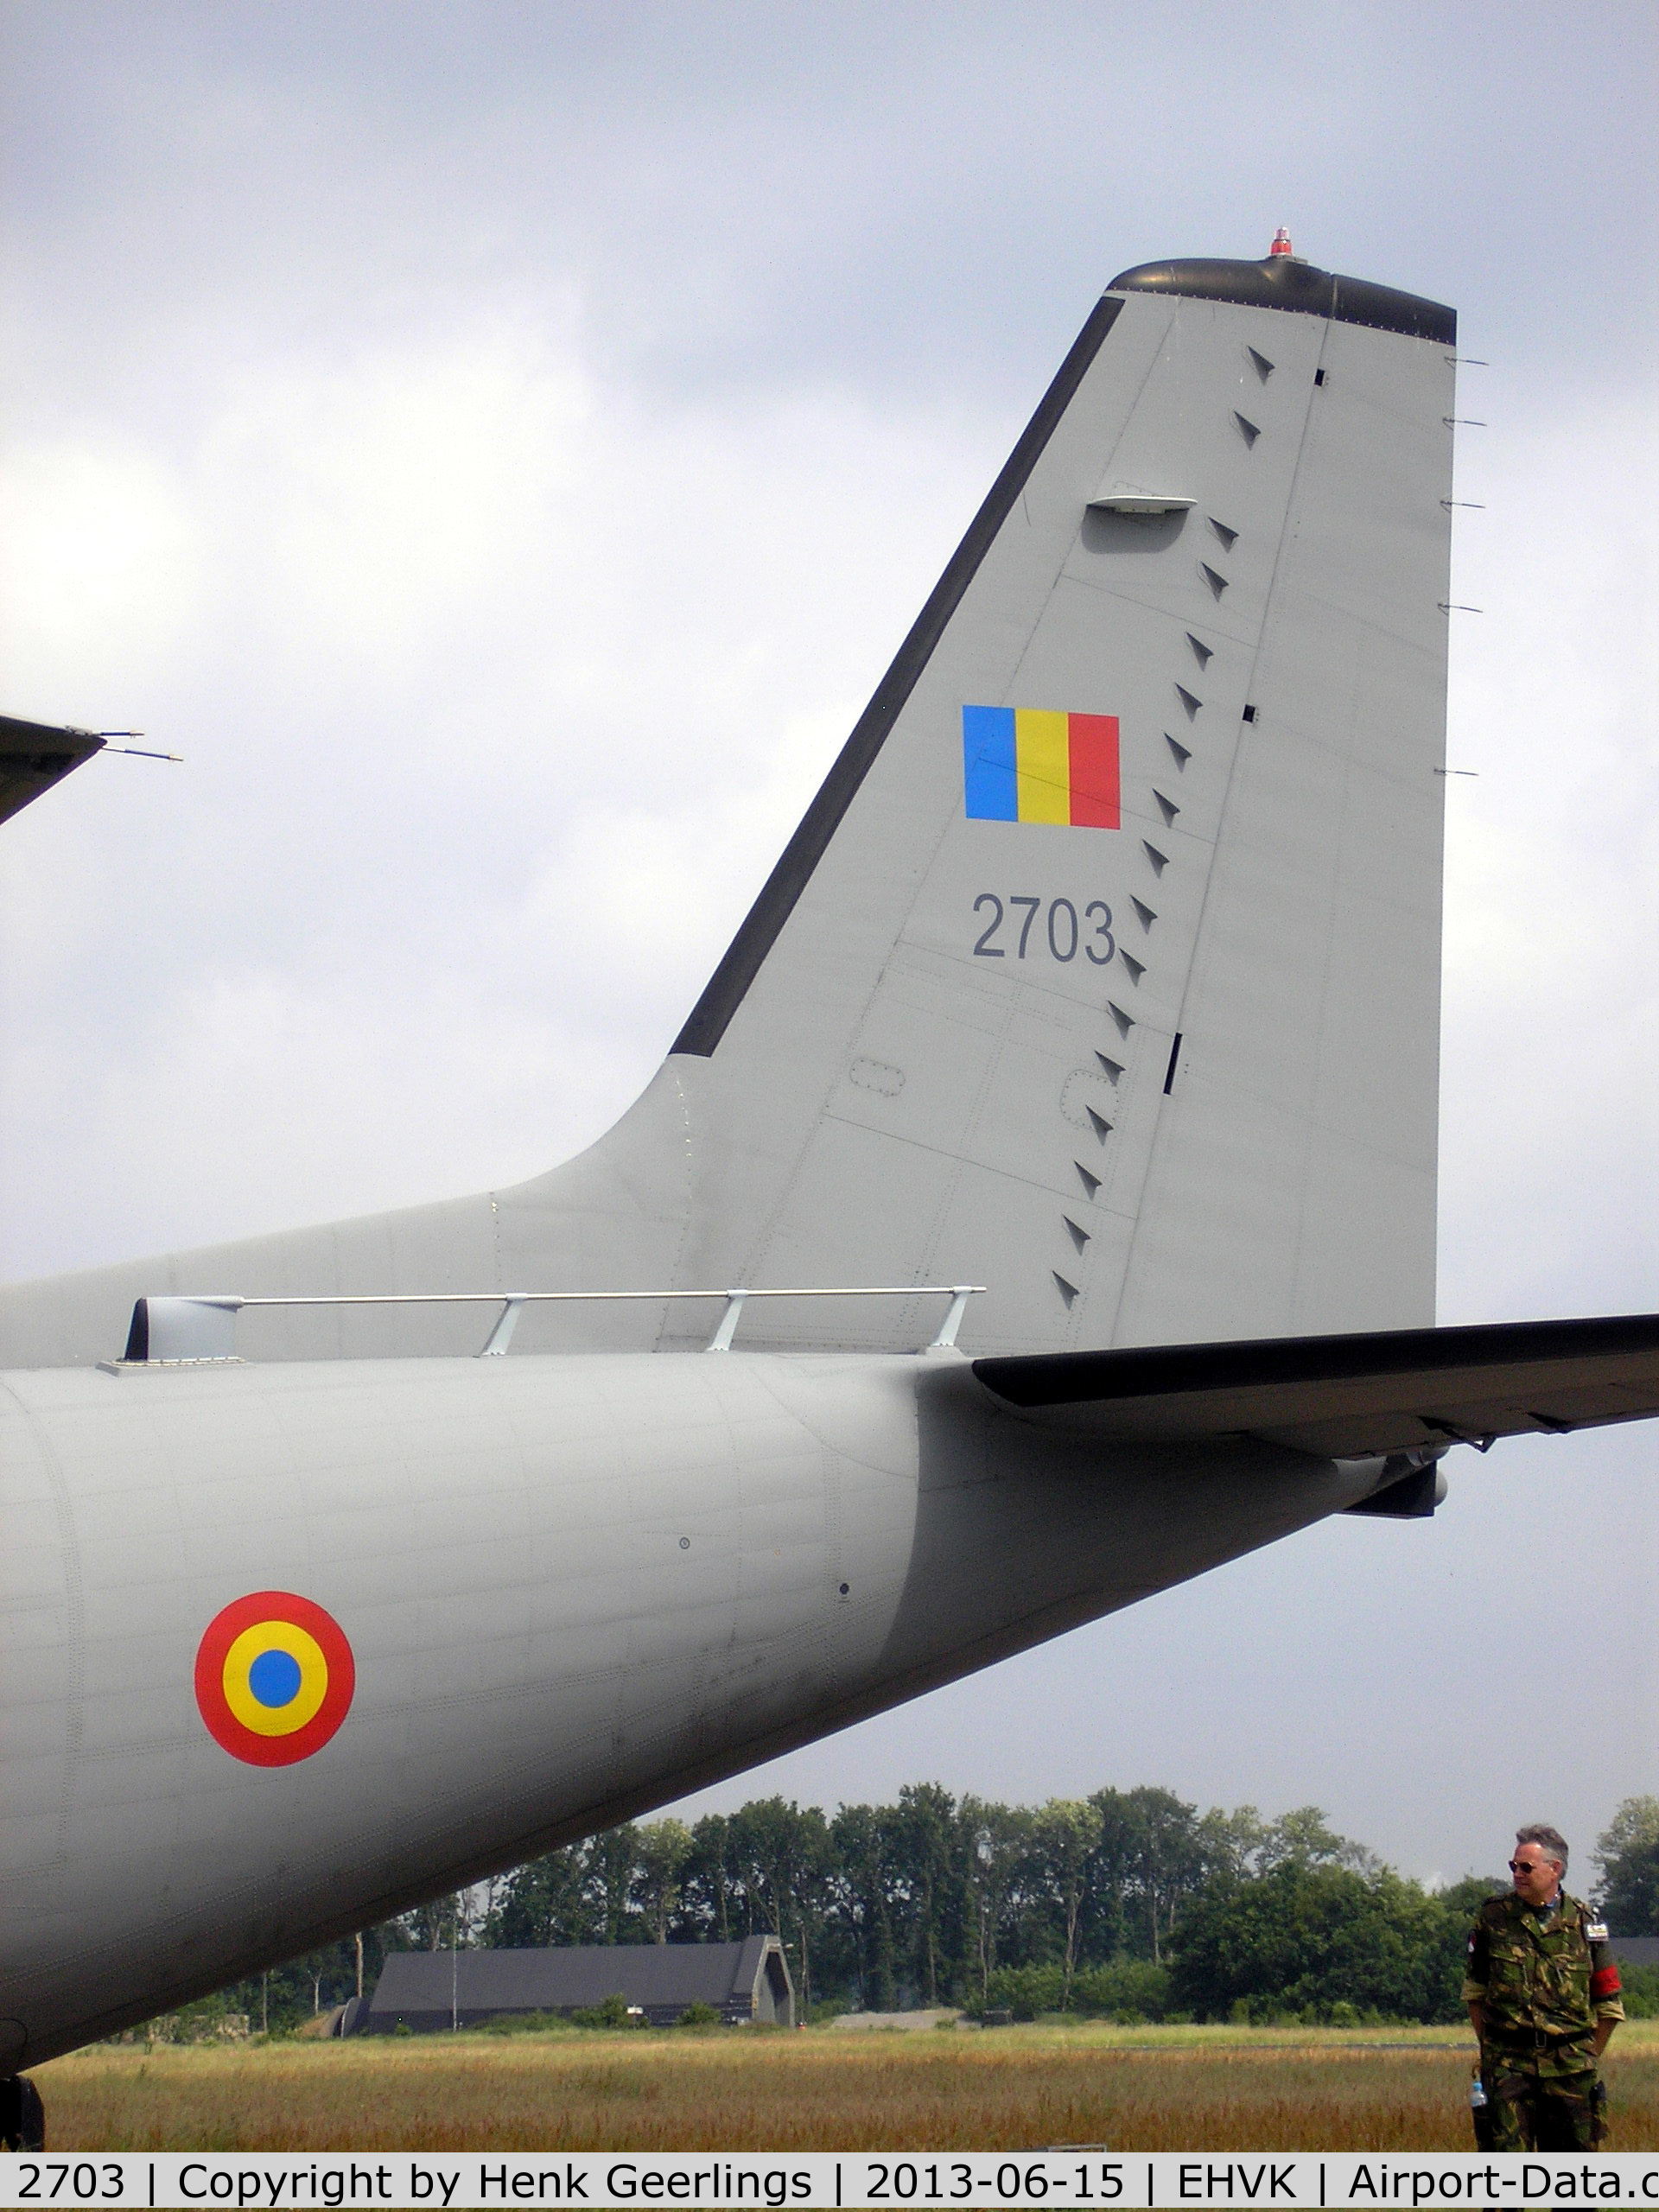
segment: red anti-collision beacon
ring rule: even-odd
[[[1294,257],[1294,249],[1288,229],[1281,226],[1276,232],[1270,246],[1268,257]]]

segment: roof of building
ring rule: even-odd
[[[1659,1965],[1659,1936],[1626,1937],[1615,1935],[1610,1937],[1610,1947],[1616,1957],[1625,1964],[1635,1967]]]
[[[537,1949],[480,1949],[458,1952],[397,1952],[388,1955],[359,2029],[391,2017],[449,2012],[453,2005],[464,2012],[555,2011],[597,2005],[615,1993],[644,2008],[685,2007],[699,2002],[718,2008],[750,2000],[768,1952],[782,1956],[776,1937],[756,1936],[732,1943],[581,1946]]]

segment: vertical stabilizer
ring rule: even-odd
[[[1174,264],[1129,273],[1109,289],[925,614],[681,1036],[676,1060],[706,1148],[691,1229],[702,1268],[758,1281],[982,1280],[970,1340],[1028,1348],[1409,1325],[1433,1319],[1443,740],[1454,321],[1446,308],[1287,264]]]
[[[513,1191],[111,1270],[0,1298],[0,1357],[21,1365],[105,1357],[121,1343],[134,1296],[166,1292],[524,1290],[984,1282],[960,1338],[976,1353],[1410,1325],[1433,1320],[1443,734],[1455,317],[1433,303],[1317,270],[1281,253],[1263,263],[1178,262],[1130,271],[1108,288],[652,1084],[585,1155]],[[301,1314],[265,1327],[259,1356],[467,1349],[472,1318],[413,1310]],[[932,1330],[937,1301],[753,1306],[744,1344],[911,1347]],[[706,1342],[709,1313],[666,1304],[527,1310],[516,1350]]]

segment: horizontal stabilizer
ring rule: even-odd
[[[984,1386],[1014,1408],[1072,1433],[1134,1440],[1188,1440],[1245,1433],[1331,1458],[1366,1457],[1461,1441],[1484,1446],[1500,1435],[1557,1432],[1659,1415],[1659,1315],[1641,1315],[978,1359],[973,1370]]]
[[[18,812],[103,747],[105,740],[96,733],[41,724],[0,715],[0,823]]]

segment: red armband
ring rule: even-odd
[[[1590,1978],[1590,1994],[1592,2000],[1598,2002],[1618,1994],[1622,1986],[1619,1973],[1616,1964],[1593,1971]]]

